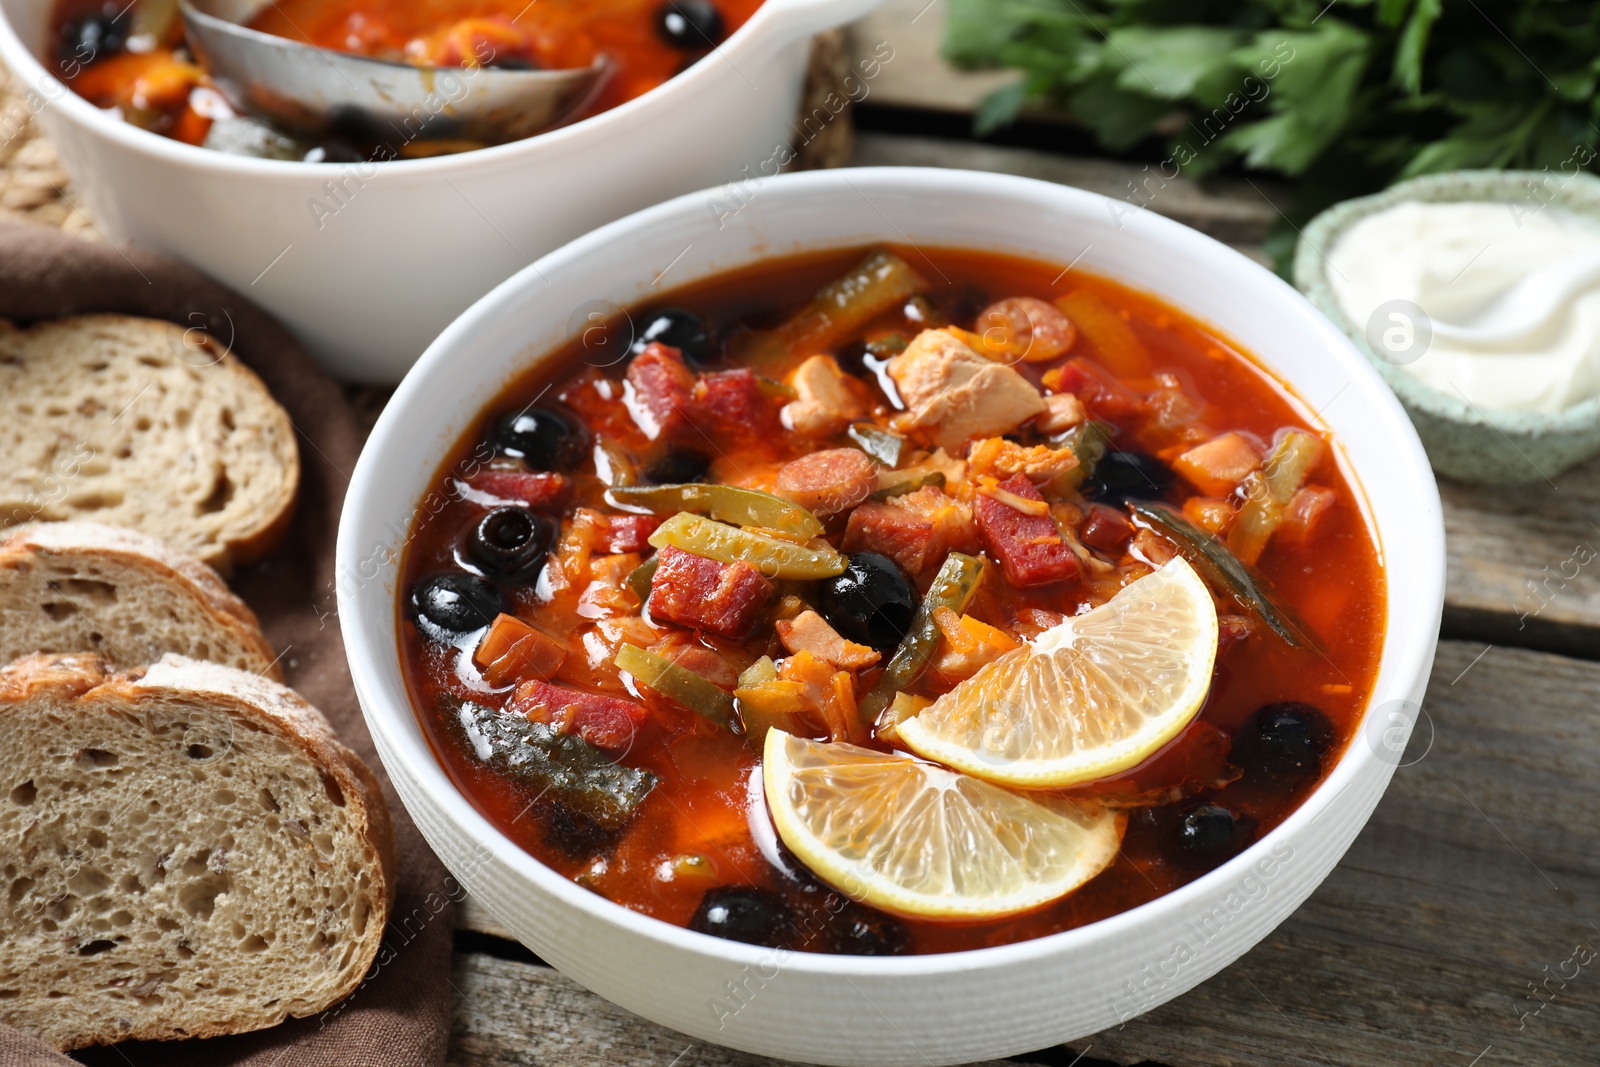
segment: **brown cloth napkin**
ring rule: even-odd
[[[142,252],[86,242],[40,225],[0,224],[0,316],[23,323],[77,313],[116,312],[159,318],[208,331],[253,369],[287,411],[298,432],[303,474],[294,525],[283,546],[264,561],[235,573],[230,584],[255,610],[281,659],[287,682],[325,713],[340,736],[379,776],[395,820],[399,885],[393,916],[423,919],[389,927],[374,972],[338,1009],[255,1033],[200,1041],[133,1043],[73,1054],[85,1063],[172,1067],[436,1067],[444,1062],[449,1028],[453,906],[461,888],[445,872],[407,816],[380,766],[353,691],[334,610],[335,538],[340,508],[361,444],[354,416],[336,384],[310,359],[284,327],[238,295],[186,267]],[[0,1067],[73,1067],[74,1062],[14,1029],[0,1024]]]

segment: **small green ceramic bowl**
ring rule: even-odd
[[[1313,304],[1348,334],[1397,395],[1412,420],[1436,472],[1455,479],[1480,484],[1513,485],[1547,481],[1576,464],[1600,454],[1600,396],[1553,413],[1525,412],[1481,408],[1423,383],[1400,367],[1374,353],[1363,324],[1350,322],[1340,308],[1326,276],[1325,256],[1348,226],[1367,216],[1404,202],[1489,201],[1520,205],[1530,213],[1551,206],[1600,220],[1600,178],[1584,173],[1484,170],[1441,173],[1399,183],[1379,194],[1343,202],[1319,214],[1304,230],[1293,265],[1294,282]]]

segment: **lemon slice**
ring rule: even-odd
[[[1109,602],[1055,626],[1027,645],[1000,656],[896,728],[899,741],[921,756],[991,781],[1022,788],[1060,788],[1117,773],[1138,764],[1176,736],[1196,716],[1209,690],[1218,643],[1218,624],[1211,593],[1182,557],[1121,589]]]
[[[1125,820],[1106,810],[1060,798],[1022,796],[978,779],[899,754],[808,740],[772,728],[765,741],[763,767],[765,795],[778,834],[791,851],[817,875],[852,898],[890,912],[923,919],[982,920],[1024,912],[1064,896],[1101,872],[1117,856]]]

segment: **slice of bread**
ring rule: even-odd
[[[31,653],[95,653],[117,669],[146,667],[168,651],[282,680],[273,652],[250,609],[206,565],[136,531],[90,523],[30,523],[0,540],[0,655],[1,664]]]
[[[95,314],[44,321],[24,330],[0,319],[0,444],[8,461],[0,472],[0,529],[32,521],[88,520],[130,527],[157,537],[223,571],[269,552],[288,526],[299,478],[299,461],[292,423],[255,375],[204,333],[167,322],[120,315]]]
[[[371,772],[336,740],[322,715],[284,686],[230,668],[168,655],[144,673],[108,674],[102,660],[81,656],[26,657],[0,671],[0,1019],[64,1050],[131,1039],[202,1037],[256,1030],[324,1010],[357,988],[378,950],[393,892],[393,845],[388,813]]]

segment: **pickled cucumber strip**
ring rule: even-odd
[[[693,712],[710,722],[736,733],[740,732],[733,696],[699,674],[631,644],[624,643],[614,658],[615,666],[658,693]]]
[[[618,764],[597,747],[575,734],[562,733],[555,724],[533,722],[523,716],[505,713],[468,701],[445,698],[447,712],[442,721],[457,735],[467,752],[472,752],[494,772],[514,782],[536,798],[545,797],[611,831],[625,826],[658,780],[654,773]]]
[[[848,435],[862,450],[887,467],[892,469],[898,466],[906,451],[906,439],[898,435],[882,429],[871,423],[864,422],[854,424],[848,428]]]
[[[1233,555],[1246,564],[1256,563],[1283,519],[1290,500],[1303,485],[1321,458],[1325,447],[1321,439],[1303,430],[1289,430],[1283,436],[1263,467],[1247,476],[1242,486],[1244,502],[1228,534],[1227,544]]]
[[[1260,620],[1292,648],[1316,648],[1316,643],[1306,626],[1267,592],[1262,581],[1220,541],[1188,520],[1180,512],[1168,505],[1134,499],[1127,502],[1135,517],[1174,541],[1180,552],[1214,587],[1230,593],[1235,601]]]
[[[948,608],[959,616],[965,609],[980,584],[986,565],[985,559],[951,551],[934,579],[901,643],[893,655],[879,680],[858,704],[860,718],[869,728],[877,725],[880,717],[900,693],[910,688],[926,669],[936,653],[941,635],[933,616],[937,608]],[[887,721],[881,725],[892,727],[895,723]]]
[[[826,349],[843,343],[878,315],[903,302],[926,283],[904,260],[891,252],[880,250],[870,254],[847,274],[824,287],[809,304],[780,328],[779,333],[791,351]]]
[[[613,489],[608,495],[615,504],[644,508],[655,514],[666,515],[688,512],[707,516],[720,522],[769,529],[808,539],[822,535],[823,526],[811,512],[786,499],[758,490],[711,484],[686,483]]]
[[[819,540],[810,545],[804,545],[718,522],[683,511],[669,519],[650,536],[649,543],[658,549],[671,545],[684,551],[726,563],[742,561],[752,564],[767,578],[809,580],[831,577],[845,570],[845,558],[826,543]]]
[[[642,602],[648,599],[651,591],[653,578],[659,566],[660,558],[654,556],[628,574],[624,581],[629,590]]]

